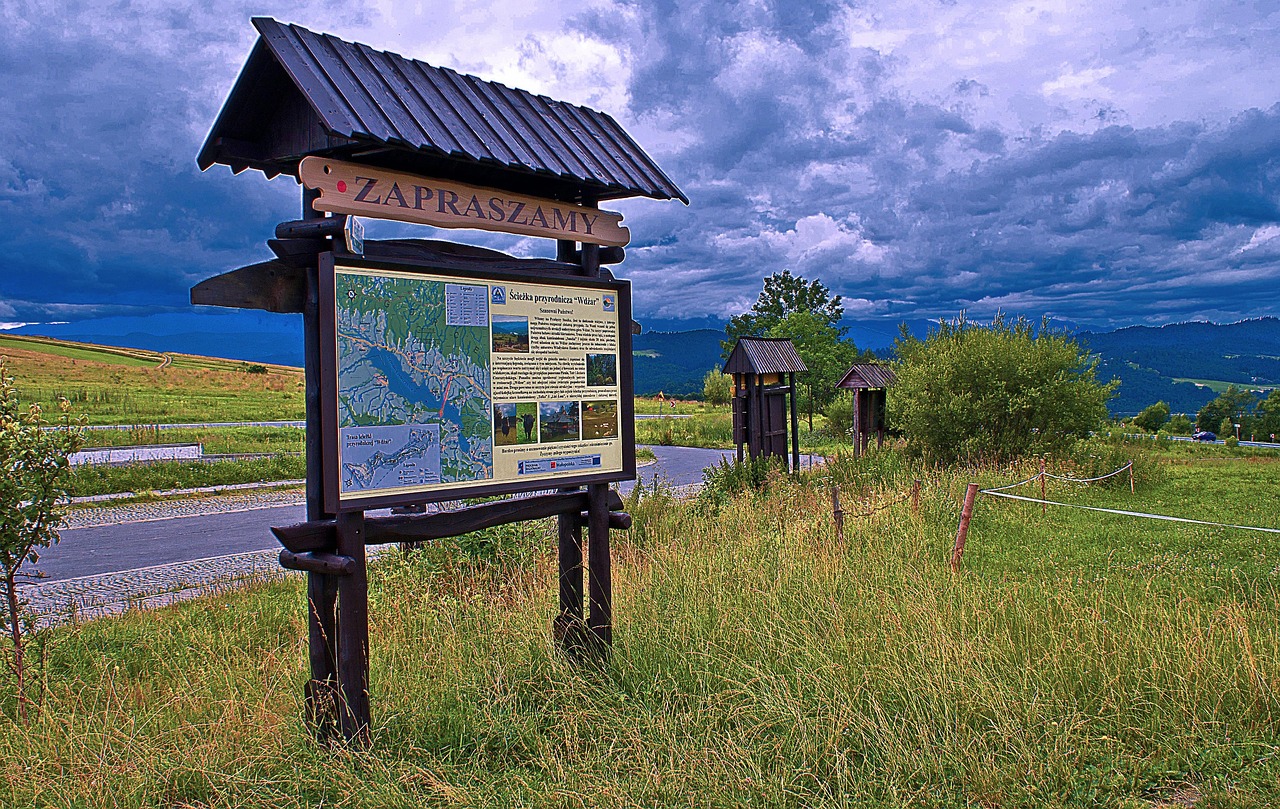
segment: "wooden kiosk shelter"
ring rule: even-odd
[[[739,462],[744,459],[744,444],[751,458],[777,456],[784,458],[788,456],[787,425],[789,408],[790,432],[790,469],[799,469],[798,420],[795,397],[795,374],[808,370],[789,338],[740,337],[736,343],[724,367],[724,372],[732,375],[734,380],[734,395],[732,400],[733,430]]]
[[[887,399],[887,388],[896,383],[896,377],[891,368],[883,364],[858,364],[851,367],[837,385],[839,389],[851,390],[853,394],[853,439],[857,454],[861,454],[868,447],[871,435],[875,434],[878,447],[883,445],[885,430],[885,418]]]
[[[305,691],[308,717],[321,740],[367,741],[370,726],[366,546],[448,537],[516,521],[559,516],[560,606],[553,624],[557,645],[574,659],[606,656],[612,643],[610,530],[631,524],[609,482],[635,478],[630,286],[601,265],[620,263],[629,235],[618,214],[598,209],[601,201],[637,196],[689,200],[614,120],[607,115],[265,18],[251,21],[260,35],[197,159],[202,170],[217,164],[293,177],[302,184],[302,219],[280,223],[268,245],[275,257],[207,280],[192,288],[192,303],[302,313],[305,336],[307,523],[271,529],[282,542],[281,565],[307,572],[310,678]],[[618,403],[611,436],[589,441],[556,435],[556,448],[501,446],[492,426],[514,418],[515,402],[546,400],[576,414],[583,400]],[[418,240],[365,241],[353,214],[451,228],[476,228],[555,239],[556,259],[522,259],[464,244]],[[378,422],[376,410],[350,416],[364,384],[397,391],[417,420]],[[365,508],[461,500],[492,495],[520,495],[451,511],[365,518]],[[561,363],[558,379],[509,370],[539,352]],[[587,388],[585,365],[616,362],[616,379]],[[582,526],[587,528],[589,615],[584,608]],[[404,364],[373,366],[379,341]],[[498,324],[514,331],[499,347]]]

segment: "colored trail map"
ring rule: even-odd
[[[488,286],[424,278],[365,274],[338,270],[336,277],[337,311],[338,412],[340,451],[340,488],[343,495],[361,495],[402,487],[482,481],[493,478],[492,417]]]

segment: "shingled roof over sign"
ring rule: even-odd
[[[783,374],[807,371],[807,367],[798,354],[790,338],[739,337],[724,367],[724,372],[731,374]]]
[[[295,176],[302,157],[319,155],[561,199],[642,197],[689,200],[628,134],[607,114],[518,90],[263,17],[252,21],[260,36],[197,158],[201,170],[222,163],[236,172],[256,168],[270,177],[283,173]]]

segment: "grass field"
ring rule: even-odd
[[[255,366],[263,371],[254,374],[254,366],[245,362],[95,346],[46,339],[4,335],[0,337],[0,355],[7,357],[9,372],[16,378],[21,400],[40,402],[47,412],[56,412],[55,401],[62,396],[70,402],[72,415],[86,415],[90,424],[149,424],[303,419],[303,380],[301,370],[282,366]]]
[[[962,491],[969,480],[992,486],[1029,477],[1037,465],[952,471],[920,470],[895,452],[876,452],[859,460],[843,455],[812,476],[771,478],[767,490],[681,502],[658,490],[630,501],[636,527],[615,537],[616,654],[604,668],[575,668],[556,656],[548,637],[558,588],[551,523],[502,528],[441,543],[411,557],[391,554],[371,571],[373,747],[367,752],[317,750],[301,722],[306,652],[302,586],[291,580],[162,610],[63,628],[49,649],[46,706],[30,727],[0,726],[0,806],[591,806],[1262,807],[1280,804],[1280,540],[1279,535],[1166,523],[980,497],[960,574],[947,569]],[[1050,482],[1049,499],[1280,529],[1280,461],[1272,457],[1208,457],[1101,443],[1051,471],[1082,477],[1138,454],[1136,494],[1126,480],[1094,486]],[[838,483],[846,512],[845,541],[835,540],[829,492]],[[917,476],[924,481],[919,514],[901,499]]]
[[[1238,389],[1269,391],[1277,386],[1252,383],[1230,382],[1219,380],[1214,380],[1183,378],[1173,378],[1173,382],[1189,382],[1211,390],[1216,394],[1222,394],[1230,387],[1234,386]]]

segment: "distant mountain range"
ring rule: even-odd
[[[1258,390],[1280,385],[1280,319],[1269,317],[1229,324],[1185,323],[1158,327],[1132,326],[1109,332],[1077,331],[1080,342],[1100,358],[1101,379],[1119,378],[1122,384],[1110,408],[1115,415],[1130,415],[1161,399],[1175,412],[1194,413],[1216,395],[1211,388],[1233,384]],[[203,309],[192,312],[135,317],[117,317],[63,324],[34,324],[12,329],[11,333],[37,334],[75,341],[297,366],[302,365],[301,317],[248,311]],[[656,330],[648,328],[634,339],[636,393],[644,395],[660,392],[683,397],[700,394],[706,371],[721,367],[722,328]],[[856,344],[888,357],[899,326],[882,321],[845,321]],[[924,337],[932,322],[917,320],[906,323],[912,335]],[[679,326],[679,322],[653,321],[654,325]]]

